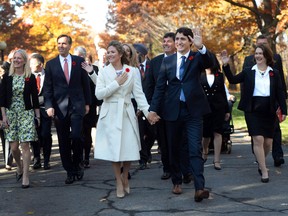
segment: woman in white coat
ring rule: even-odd
[[[131,100],[131,92],[135,96],[138,106],[147,117],[149,106],[142,90],[141,81],[139,78],[138,69],[127,65],[128,61],[123,47],[121,43],[117,41],[111,41],[108,46],[107,51],[107,57],[109,64],[100,70],[97,80],[96,91],[96,97],[103,100],[98,122],[96,134],[95,151],[94,155],[96,159],[112,161],[112,165],[116,179],[117,189],[116,191],[117,197],[124,197],[126,192],[128,195],[130,191],[128,179],[128,172],[130,168],[131,162],[139,160],[140,143],[137,119]],[[123,162],[123,172],[122,177],[120,169]]]

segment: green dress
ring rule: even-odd
[[[10,108],[6,110],[7,115],[9,123],[9,128],[5,130],[6,135],[6,139],[10,142],[15,141],[19,141],[20,143],[24,142],[35,141],[37,140],[37,134],[34,122],[34,109],[29,110],[25,110],[24,98],[23,97],[24,88],[25,80],[24,76],[13,75],[12,90],[13,94],[12,98],[12,102]]]

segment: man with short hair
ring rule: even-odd
[[[41,146],[43,148],[44,164],[44,170],[50,169],[50,158],[52,146],[52,133],[51,135],[52,118],[47,115],[44,104],[43,87],[45,77],[44,62],[44,58],[42,55],[35,53],[30,58],[30,67],[33,74],[35,75],[37,84],[39,104],[40,106],[40,120],[41,124],[36,128],[38,136],[38,141],[31,142],[34,157],[33,162],[34,160],[33,168],[36,169],[41,168],[40,150]]]
[[[81,141],[83,121],[84,115],[89,112],[89,106],[91,103],[91,96],[88,76],[86,71],[82,68],[82,64],[85,60],[83,58],[69,54],[72,44],[72,38],[69,36],[64,34],[57,37],[57,43],[59,55],[46,63],[46,75],[44,85],[44,90],[45,106],[48,116],[54,118],[56,127],[62,164],[67,173],[65,184],[72,184],[76,178],[79,180],[83,179],[84,171],[81,165],[82,159],[82,141]]]

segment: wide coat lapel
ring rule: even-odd
[[[185,79],[187,71],[193,61],[194,57],[194,55],[192,51],[190,51],[188,57],[185,62],[185,66],[184,70],[183,79]]]

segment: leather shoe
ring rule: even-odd
[[[170,178],[171,176],[172,175],[168,172],[164,172],[161,177],[162,180],[166,180]]]
[[[45,163],[44,166],[44,170],[49,170],[51,167],[49,163]]]
[[[283,164],[285,163],[284,158],[282,157],[279,158],[274,160],[274,165],[275,167],[279,167]]]
[[[20,181],[23,175],[23,172],[22,174],[18,174],[16,171],[16,180],[17,182]]]
[[[65,184],[72,184],[74,181],[74,176],[72,175],[67,175],[67,177],[65,181]]]
[[[182,179],[183,183],[188,184],[193,180],[193,175],[191,173],[187,173],[189,174],[183,176],[183,181]]]
[[[41,164],[40,159],[36,159],[35,161],[34,159],[33,169],[40,169],[41,168]]]
[[[261,182],[264,183],[268,183],[269,181],[269,177],[265,178],[261,178]]]
[[[147,168],[147,164],[143,162],[144,163],[140,163],[139,168],[141,170],[145,170]]]
[[[22,189],[26,189],[30,187],[29,183],[28,185],[23,185],[22,183]]]
[[[200,202],[204,199],[208,199],[209,197],[209,191],[205,189],[201,190],[197,190],[195,193],[194,198],[195,202]]]
[[[174,185],[172,191],[173,194],[180,195],[182,192],[181,185]]]

